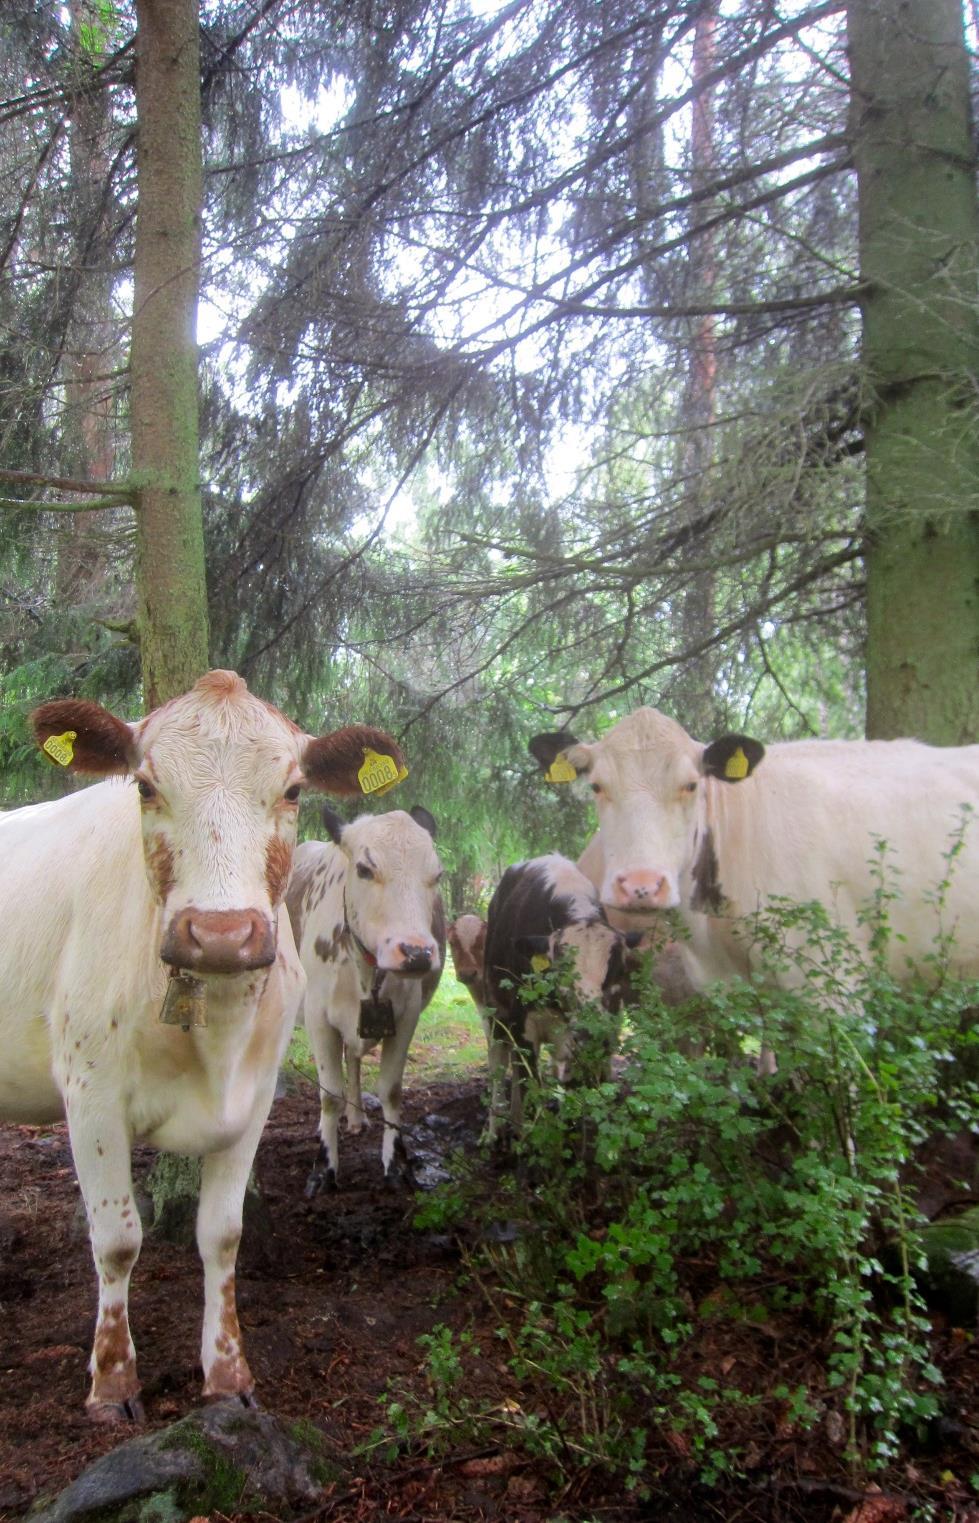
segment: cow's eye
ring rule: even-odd
[[[284,798],[289,803],[298,802],[301,794],[301,785],[297,783],[292,785],[285,790]]]
[[[699,784],[695,781],[691,781],[682,786],[682,791],[687,794],[692,794],[696,792]]]
[[[146,802],[154,801],[157,797],[157,793],[154,787],[144,778],[136,778],[137,789],[141,799]]]
[[[369,881],[373,881],[375,874],[369,867],[362,863],[357,863],[356,870],[359,877]]]
[[[600,784],[595,783],[591,783],[590,786],[592,793],[597,796],[601,794],[603,790]]]

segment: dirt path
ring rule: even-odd
[[[418,1334],[462,1316],[453,1285],[458,1260],[446,1239],[407,1230],[412,1200],[382,1187],[379,1124],[342,1143],[343,1189],[307,1204],[302,1191],[314,1152],[315,1098],[305,1089],[277,1100],[259,1150],[257,1168],[270,1220],[248,1224],[239,1259],[239,1312],[262,1403],[282,1417],[314,1422],[345,1455],[378,1426],[378,1398],[390,1376],[410,1378],[419,1366]],[[56,1489],[127,1435],[88,1423],[83,1408],[96,1299],[90,1255],[65,1127],[40,1128],[0,1126],[0,1519],[18,1517],[36,1495]],[[202,1281],[197,1253],[146,1238],[133,1280],[130,1310],[149,1429],[168,1424],[198,1404]],[[416,1088],[406,1099],[407,1120],[444,1145],[471,1140],[480,1119],[477,1082]],[[137,1182],[143,1178],[155,1154],[140,1148],[135,1163]],[[423,1121],[435,1114],[431,1132]]]

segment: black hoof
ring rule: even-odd
[[[407,1190],[416,1190],[417,1182],[412,1163],[402,1138],[397,1136],[391,1162],[385,1174],[385,1187],[391,1191]]]
[[[308,1177],[304,1191],[304,1198],[310,1200],[321,1193],[337,1189],[337,1178],[335,1169],[329,1165],[327,1154],[324,1145],[320,1143],[319,1152],[315,1163]]]
[[[102,1401],[90,1402],[86,1409],[89,1420],[101,1424],[142,1423],[145,1419],[144,1407],[137,1396],[120,1402],[106,1402]]]

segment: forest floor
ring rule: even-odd
[[[968,1472],[979,1464],[962,1445],[962,1433],[979,1433],[979,1366],[973,1340],[952,1329],[936,1331],[936,1344],[956,1412],[955,1434],[905,1465],[897,1487],[886,1482],[868,1496],[851,1484],[824,1433],[781,1436],[748,1478],[730,1478],[721,1490],[698,1487],[682,1451],[661,1471],[662,1493],[643,1505],[593,1475],[562,1482],[527,1454],[460,1443],[431,1459],[421,1446],[399,1454],[369,1441],[384,1419],[381,1400],[391,1381],[426,1402],[426,1364],[417,1339],[437,1326],[474,1329],[490,1347],[497,1315],[462,1274],[458,1246],[448,1235],[412,1228],[413,1200],[381,1185],[379,1115],[363,1134],[341,1140],[342,1189],[307,1203],[302,1192],[315,1150],[316,1096],[310,1084],[297,1079],[274,1105],[255,1167],[268,1210],[267,1221],[247,1226],[238,1263],[239,1310],[249,1359],[263,1406],[283,1419],[315,1424],[341,1461],[343,1477],[303,1523],[365,1523],[369,1519],[452,1520],[456,1523],[633,1523],[637,1520],[803,1520],[807,1523],[979,1523],[979,1506],[969,1500]],[[0,1521],[21,1518],[35,1498],[56,1491],[129,1433],[88,1423],[83,1408],[95,1304],[94,1278],[65,1128],[0,1127]],[[148,1429],[166,1426],[193,1409],[201,1399],[198,1354],[202,1293],[197,1253],[149,1237],[133,1277],[131,1309]],[[409,1083],[405,1113],[429,1181],[451,1148],[474,1146],[482,1123],[482,1079],[471,1071],[447,1080]],[[805,1335],[774,1343],[763,1379],[796,1378],[807,1357]],[[478,1380],[489,1401],[510,1402],[520,1394],[503,1360],[482,1359]],[[699,1347],[696,1355],[713,1363],[740,1357],[742,1350]],[[139,1148],[134,1158],[137,1180],[145,1176],[154,1154]],[[942,1499],[920,1508],[910,1495]]]

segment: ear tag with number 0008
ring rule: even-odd
[[[49,736],[44,742],[42,748],[45,753],[61,766],[66,767],[72,762],[74,753],[72,742],[77,738],[77,731],[69,730],[59,735]]]
[[[749,771],[749,764],[743,748],[739,746],[726,761],[724,772],[726,779],[739,780],[747,776]]]
[[[392,757],[377,752],[371,749],[365,749],[363,763],[357,774],[361,789],[364,794],[374,794],[381,796],[408,776],[408,769],[397,764]]]
[[[577,771],[564,755],[558,755],[552,763],[545,775],[545,780],[551,783],[566,783],[573,782],[577,776]]]

